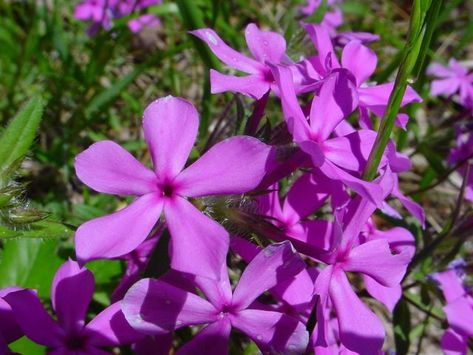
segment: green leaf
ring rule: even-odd
[[[45,220],[37,222],[28,225],[28,229],[22,230],[12,230],[4,226],[0,226],[0,239],[16,238],[47,239],[51,238],[52,239],[64,238],[68,237],[72,235],[73,231],[61,223]]]
[[[22,337],[13,343],[9,345],[10,348],[14,353],[23,354],[42,355],[46,353],[46,347],[39,345],[35,343],[31,340],[26,337]]]
[[[6,184],[12,173],[10,166],[25,156],[34,140],[39,125],[43,110],[43,104],[40,97],[36,96],[30,100],[9,124],[0,137],[0,187]]]
[[[56,250],[58,246],[57,240],[21,239],[15,240],[5,240],[2,254],[0,256],[0,287],[15,286],[36,289],[40,297],[45,298],[49,298],[51,285],[52,280],[56,271],[63,261],[56,255]]]
[[[397,304],[393,312],[393,320],[394,336],[396,348],[396,355],[402,355],[407,354],[409,349],[410,343],[410,339],[409,334],[411,330],[411,317],[409,308],[407,303],[405,300],[401,299]]]

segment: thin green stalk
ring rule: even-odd
[[[416,63],[423,61],[428,47],[431,36],[425,36],[426,33],[430,33],[430,26],[435,26],[436,16],[428,16],[428,12],[432,4],[432,0],[415,0],[412,7],[407,43],[403,51],[403,56],[400,67],[397,74],[393,90],[389,98],[387,109],[383,118],[372,150],[369,157],[363,176],[364,180],[371,180],[376,176],[379,165],[394,126],[395,119],[398,113],[410,78]]]

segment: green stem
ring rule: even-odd
[[[387,109],[383,118],[372,150],[369,157],[363,176],[364,180],[373,180],[376,175],[382,157],[394,126],[395,119],[400,109],[402,100],[408,84],[409,79],[417,62],[423,62],[426,52],[429,47],[431,36],[425,36],[426,33],[430,33],[430,26],[435,26],[437,11],[431,16],[426,15],[432,4],[432,0],[414,0],[410,21],[408,37],[406,45],[403,51],[403,55],[400,67],[397,74],[393,90],[389,98]]]

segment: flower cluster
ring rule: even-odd
[[[101,28],[109,31],[113,26],[113,20],[132,15],[144,11],[149,7],[153,5],[160,4],[162,0],[82,0],[75,8],[74,15],[78,20],[92,22],[88,30],[89,35],[93,35]],[[139,33],[144,27],[153,28],[159,26],[160,22],[157,16],[153,14],[144,13],[128,21],[128,28],[134,33]]]
[[[143,112],[143,130],[153,167],[149,168],[112,140],[96,142],[75,158],[75,170],[80,181],[97,192],[132,198],[132,202],[114,213],[87,221],[75,233],[76,262],[69,259],[57,272],[53,282],[51,300],[57,319],[51,318],[33,290],[13,288],[0,291],[0,352],[7,352],[7,345],[23,334],[57,354],[102,354],[101,348],[132,343],[135,353],[168,353],[174,331],[191,326],[202,326],[196,335],[176,351],[180,354],[228,353],[230,335],[233,328],[251,339],[264,354],[345,353],[380,354],[386,336],[383,322],[358,294],[362,283],[367,294],[385,306],[387,312],[392,312],[402,293],[401,283],[415,252],[415,237],[405,228],[380,229],[373,215],[377,209],[397,219],[401,215],[387,200],[396,199],[423,225],[423,209],[398,190],[398,174],[410,170],[410,159],[396,150],[394,142],[389,141],[373,182],[362,178],[377,136],[373,123],[384,115],[394,83],[376,83],[370,79],[377,67],[377,55],[360,38],[347,36],[341,52],[332,44],[333,29],[326,24],[303,24],[314,47],[315,55],[295,61],[286,54],[286,42],[280,34],[261,30],[254,23],[247,26],[244,35],[252,58],[231,48],[209,27],[193,31],[227,67],[247,74],[243,76],[210,71],[211,93],[234,92],[255,100],[260,114],[251,116],[257,129],[271,92],[280,106],[285,138],[261,140],[255,130],[220,141],[201,154],[192,154],[199,129],[199,116],[194,106],[185,99],[169,96],[155,100]],[[436,276],[445,294],[450,328],[442,340],[443,347],[463,345],[472,333],[468,320],[473,304],[453,270]],[[85,265],[94,259],[126,259],[127,271],[112,296],[113,303],[89,322],[85,320],[94,290],[94,277]],[[110,29],[112,19],[152,5],[158,1],[89,1],[76,7],[76,17]],[[140,279],[164,231],[168,232],[169,269],[160,277]],[[251,202],[252,210],[225,205],[220,212],[212,201],[225,199]],[[417,93],[409,86],[400,105],[422,101]],[[235,260],[246,265],[240,276],[228,272]],[[466,73],[458,87],[467,105],[466,81],[470,80]],[[245,225],[249,233],[229,232],[232,223]],[[449,84],[433,82],[436,94],[449,85],[450,94],[456,91]],[[396,124],[404,130],[409,116],[399,113]],[[451,72],[435,66],[438,75],[449,80]],[[280,154],[289,148],[291,154]]]

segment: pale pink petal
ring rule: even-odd
[[[222,264],[224,264],[229,245],[229,239],[228,232],[220,225],[206,216],[189,202],[183,198],[177,197],[170,203],[166,204],[165,209],[166,220],[171,236],[170,250],[171,264],[172,268],[179,271],[210,278],[217,280],[220,278]]]
[[[358,297],[353,290],[344,272],[339,270],[333,273],[330,285],[330,297],[336,311],[339,324],[340,339],[342,344],[350,350],[362,354],[378,354],[382,347],[385,336],[385,330],[381,321]]]
[[[170,96],[159,99],[150,104],[144,111],[143,128],[145,137],[152,157],[155,170],[161,181],[171,180],[181,171],[185,164],[196,139],[199,123],[198,113],[191,103],[183,99]]]
[[[212,355],[228,355],[228,346],[231,329],[231,324],[227,318],[225,318],[209,325],[204,328],[188,342],[177,351],[176,355],[185,355],[208,354],[211,348]]]
[[[67,332],[72,332],[80,330],[84,326],[85,322],[86,313],[94,292],[95,283],[93,274],[85,268],[81,268],[78,263],[69,259],[59,268],[54,277],[52,285],[51,300],[54,309],[57,315],[58,321]]]
[[[157,190],[157,178],[154,172],[148,169],[135,159],[132,155],[117,144],[111,141],[102,141],[94,144],[77,156],[74,164],[76,173],[79,179],[88,186],[97,191],[105,193],[120,195],[132,195],[139,196]]]
[[[175,183],[179,190],[179,195],[195,197],[226,194],[239,194],[250,191],[258,186],[266,172],[266,167],[271,148],[257,139],[249,136],[236,136],[227,139],[215,145],[203,155],[197,161],[187,168],[175,179]]]
[[[186,291],[159,280],[147,279],[143,279],[132,286],[125,296],[121,304],[122,310],[126,319],[133,328],[146,334],[160,334],[191,325],[196,325],[210,323],[218,320],[218,312],[210,303],[197,295]]]
[[[75,236],[75,240],[76,254],[79,261],[84,262],[100,258],[112,258],[122,256],[129,253],[139,246],[147,237],[158,220],[163,207],[163,203],[159,196],[152,194],[147,194],[137,199],[128,206],[112,214],[97,218],[89,221],[81,225],[77,230]]]
[[[293,354],[303,354],[309,341],[309,336],[303,324],[296,319],[281,313],[261,310],[248,309],[238,312],[232,319],[232,325],[250,337],[264,353],[269,352],[270,348],[274,353]]]
[[[344,48],[342,54],[342,66],[350,71],[355,77],[357,81],[357,85],[359,86],[367,80],[374,72],[376,68],[377,64],[377,57],[374,51],[369,48],[365,46],[359,41],[350,41]]]
[[[256,256],[246,268],[242,275],[233,295],[233,305],[239,309],[243,309],[247,307],[258,297],[267,290],[275,286],[280,282],[295,276],[305,268],[305,264],[299,255],[288,241],[282,243],[269,245]]]
[[[254,74],[242,77],[222,74],[212,69],[210,70],[211,92],[212,94],[216,94],[226,92],[240,93],[254,99],[260,99],[270,90],[271,86],[260,74]]]
[[[259,73],[265,70],[265,66],[262,64],[238,52],[231,48],[218,36],[216,32],[208,28],[191,31],[190,33],[204,41],[215,55],[224,63],[231,68],[237,69],[243,72],[251,74]]]
[[[245,32],[245,38],[249,49],[255,58],[262,63],[268,62],[276,64],[279,64],[284,57],[285,56],[286,44],[284,37],[277,33],[266,31],[261,31],[255,24],[251,23],[247,25]]]

